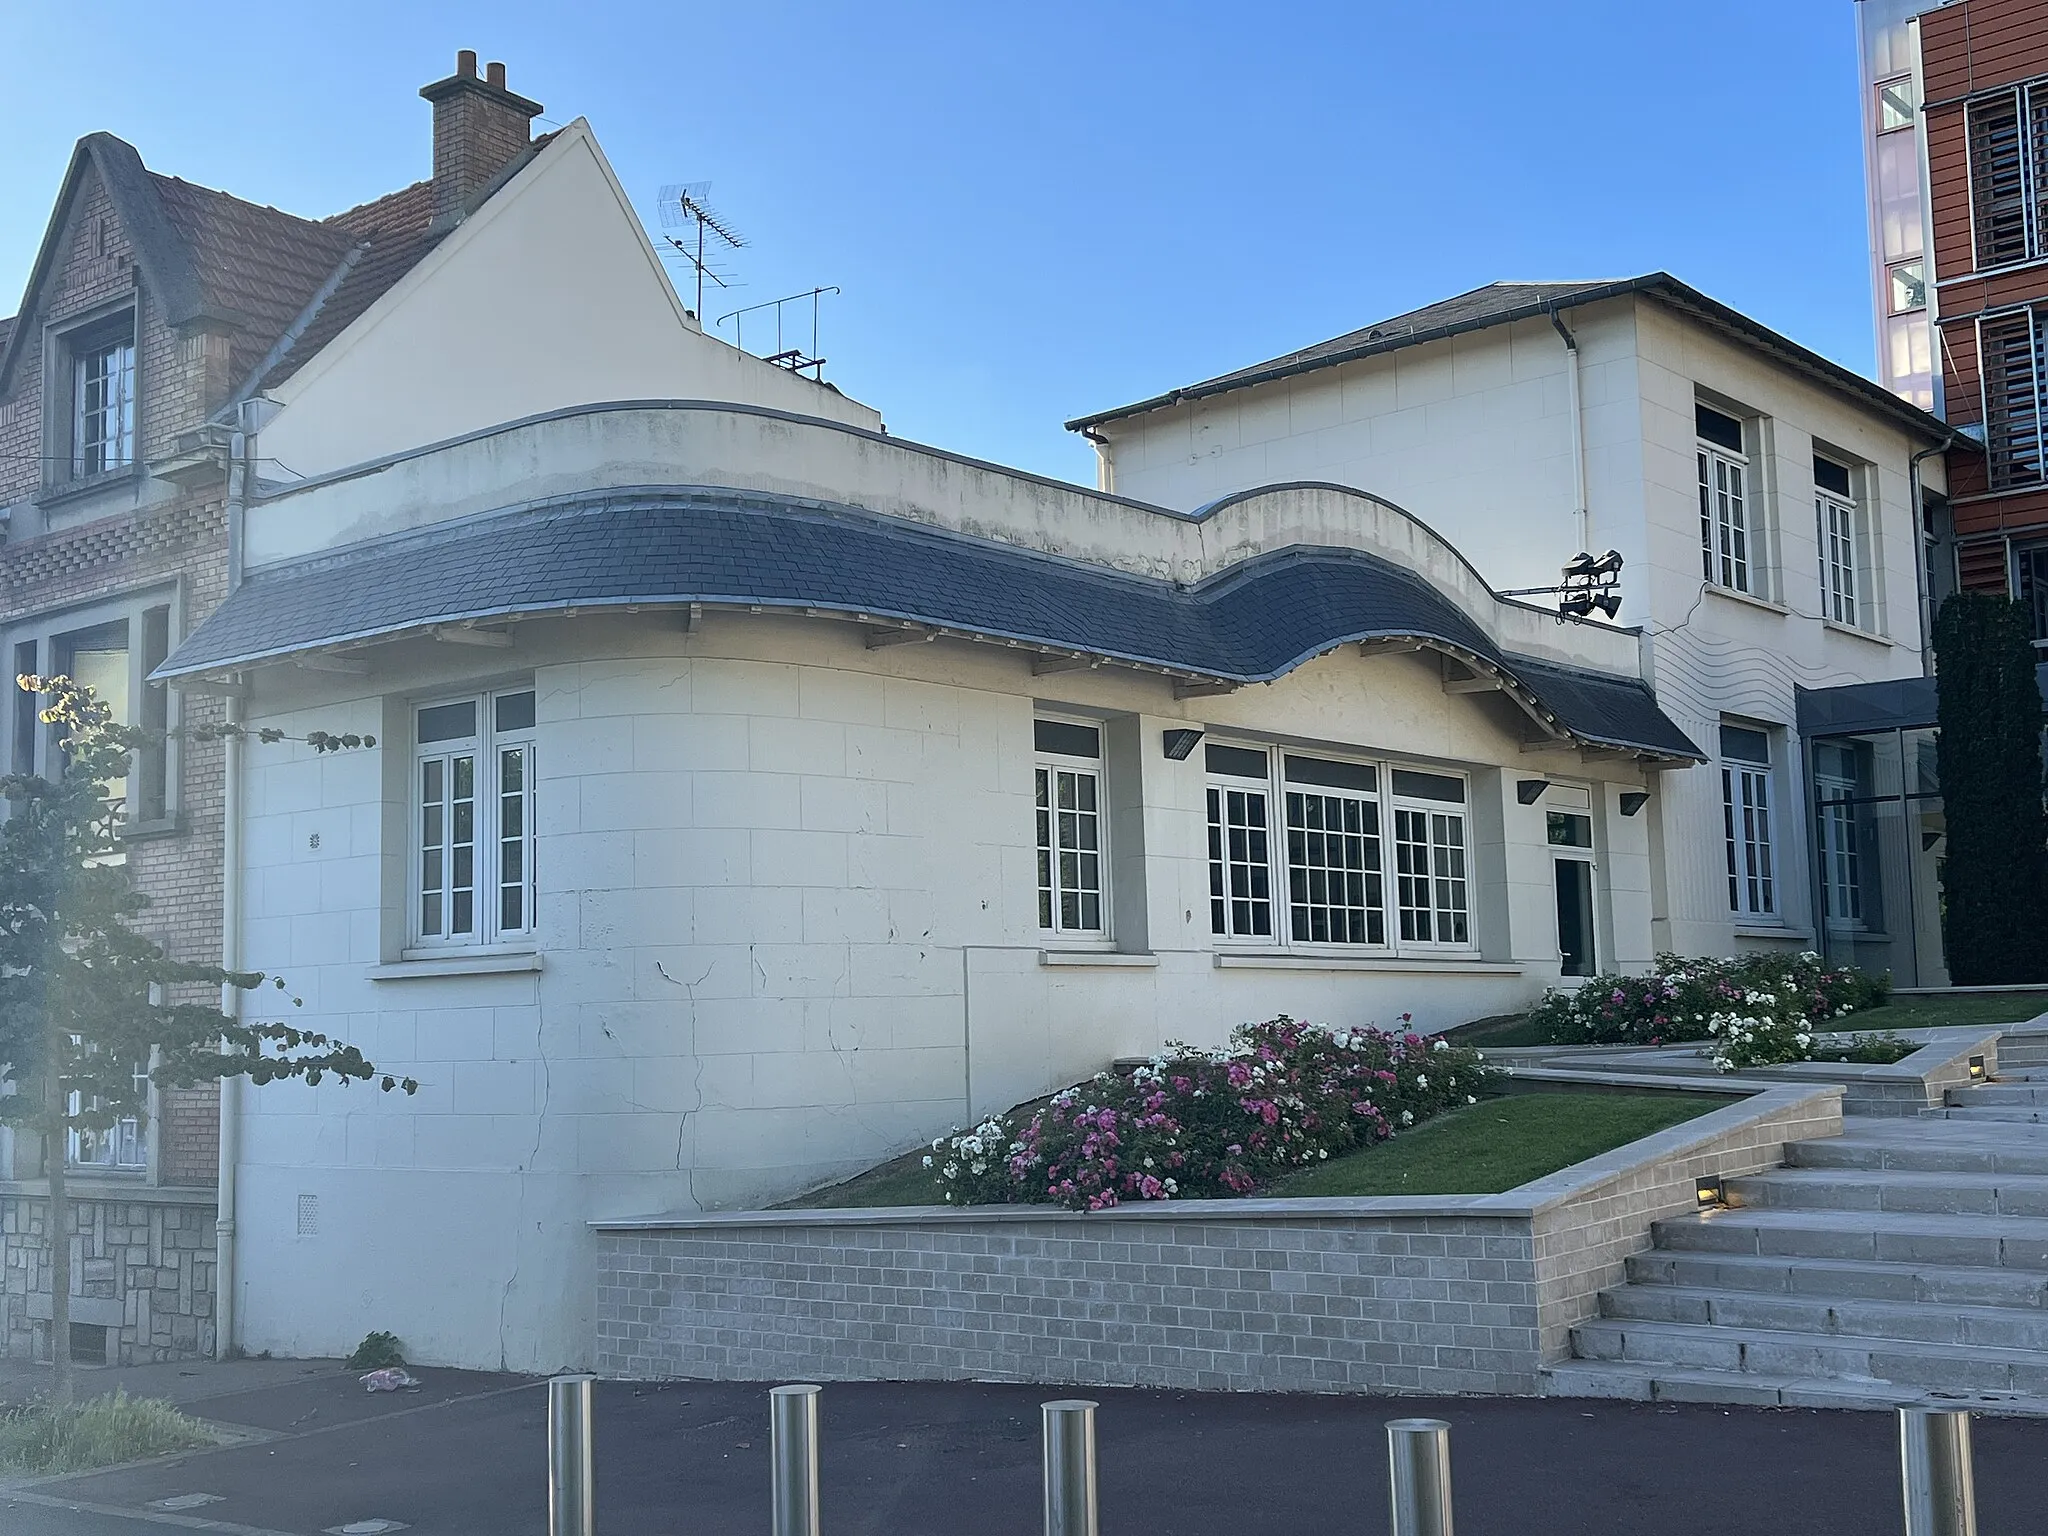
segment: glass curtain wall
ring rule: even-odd
[[[1823,914],[1818,947],[1828,960],[1890,975],[1898,986],[1947,986],[1941,922],[1945,825],[1936,770],[1935,731],[1914,727],[1815,738],[1808,742],[1809,801],[1814,819],[1816,910]]]

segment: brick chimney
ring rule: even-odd
[[[433,174],[435,217],[441,220],[460,210],[530,145],[532,119],[543,111],[542,105],[508,91],[504,64],[494,61],[487,66],[487,78],[478,78],[475,50],[460,50],[454,75],[421,88],[420,95],[433,104]]]

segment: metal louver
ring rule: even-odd
[[[2023,310],[1982,319],[1979,328],[1989,475],[1994,488],[2034,485],[2042,480],[2041,337],[2033,310]]]
[[[2023,90],[2017,87],[2011,92],[1972,103],[1968,111],[1970,164],[1977,265],[1981,268],[2025,261],[2035,247],[2034,186],[2034,135],[2022,131],[2022,100]],[[2044,95],[2041,105],[2048,109],[2048,95]]]

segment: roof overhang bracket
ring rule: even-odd
[[[246,684],[231,678],[199,676],[188,676],[168,679],[165,685],[182,693],[229,699],[239,699],[247,697],[249,690]]]
[[[1441,657],[1442,687],[1446,694],[1467,694],[1500,691],[1508,687],[1506,680],[1498,672],[1482,672],[1448,655]]]
[[[514,643],[514,637],[507,630],[478,628],[468,624],[432,626],[429,631],[430,638],[442,642],[484,648],[510,648]]]
[[[938,631],[907,626],[899,628],[869,628],[864,639],[866,648],[872,650],[910,643],[928,643],[939,638]]]
[[[1221,695],[1235,692],[1241,685],[1232,681],[1220,680],[1176,679],[1174,686],[1175,698],[1182,699]]]
[[[1078,654],[1068,655],[1041,653],[1033,656],[1031,660],[1031,675],[1047,675],[1073,671],[1095,669],[1102,665],[1101,659]]]
[[[368,663],[329,653],[314,653],[293,658],[293,664],[302,670],[313,672],[365,678],[370,670]]]

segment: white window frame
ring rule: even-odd
[[[407,786],[409,831],[406,890],[409,955],[492,948],[529,949],[535,941],[537,894],[534,824],[534,726],[500,730],[496,722],[498,700],[536,692],[529,682],[484,691],[412,700],[409,721],[413,742]],[[455,785],[458,759],[472,759],[469,886],[459,884]],[[473,733],[422,743],[420,721],[423,711],[466,704],[475,708]],[[522,923],[515,927],[502,922],[502,894],[512,882],[521,890]],[[512,751],[520,754],[522,784],[514,791],[503,782],[504,756]],[[516,837],[498,836],[507,798],[518,794]],[[516,842],[522,867],[511,882],[503,881],[505,848]],[[458,895],[466,889],[470,896],[470,930],[456,931]],[[426,791],[430,764],[440,768],[437,804],[429,806]],[[433,891],[427,889],[429,863],[439,872]]]
[[[1862,579],[1863,563],[1862,510],[1853,492],[1847,494],[1815,484],[1816,527],[1822,616],[1831,622],[1862,630],[1874,628],[1875,607]],[[1836,465],[1848,473],[1853,488],[1855,470],[1846,465]]]
[[[67,1168],[79,1170],[102,1170],[127,1175],[148,1173],[149,1151],[146,1127],[150,1111],[122,1118],[103,1130],[68,1129],[66,1137]],[[146,1107],[155,1103],[147,1059],[133,1069],[133,1082],[139,1098]],[[68,1095],[68,1114],[75,1116],[82,1110],[82,1095],[75,1090]]]
[[[1749,456],[1703,439],[1696,439],[1696,469],[1701,521],[1701,540],[1704,579],[1714,587],[1757,596],[1754,519],[1750,516],[1754,495]]]
[[[1729,757],[1724,743],[1722,754],[1724,840],[1730,909],[1736,920],[1781,921],[1778,893],[1780,859],[1774,779],[1777,751],[1775,727],[1730,721],[1736,728],[1762,735],[1766,743],[1766,761]]]
[[[1111,938],[1107,780],[1102,755],[1104,730],[1100,721],[1039,715],[1034,718],[1033,804],[1039,933],[1065,941],[1106,944]],[[1096,733],[1098,755],[1093,758],[1047,749],[1036,740],[1038,725],[1080,727]],[[1080,786],[1086,784],[1094,805],[1063,807],[1058,803],[1063,779],[1075,783],[1078,803]],[[1087,900],[1093,897],[1097,920],[1093,925],[1085,921]],[[1068,921],[1068,898],[1074,899],[1075,919]],[[1092,858],[1094,879],[1091,887],[1085,869]],[[1066,846],[1070,816],[1074,847]]]
[[[1862,902],[1861,861],[1854,802],[1859,787],[1853,772],[1848,776],[1824,770],[1816,748],[1814,780],[1818,816],[1818,858],[1821,874],[1824,918],[1831,930],[1860,931],[1866,928]]]
[[[74,349],[71,354],[70,453],[72,478],[83,480],[132,468],[135,456],[136,398],[136,350],[132,317],[126,335],[95,338]]]
[[[1208,771],[1205,777],[1205,860],[1210,876],[1211,938],[1219,946],[1372,956],[1476,952],[1470,775],[1440,766],[1213,737],[1207,745],[1260,752],[1268,759],[1265,779]],[[1329,913],[1328,878],[1332,872],[1356,876],[1366,895],[1366,941],[1295,936],[1296,907]],[[1412,903],[1405,935],[1397,825],[1402,814],[1424,816],[1427,871],[1407,875],[1427,884],[1429,938],[1420,937]],[[1356,830],[1292,825],[1291,797],[1368,806],[1372,816]],[[1371,789],[1291,779],[1286,766],[1289,755],[1370,771]],[[1305,843],[1334,836],[1358,840],[1359,868],[1333,865],[1327,855],[1316,864],[1296,863],[1292,834],[1299,831]],[[1393,774],[1407,771],[1457,781],[1464,797],[1457,802],[1396,793]],[[1231,794],[1250,797],[1263,807],[1264,823],[1235,828],[1229,820]],[[1254,916],[1263,904],[1267,931],[1241,931],[1240,915]],[[1436,935],[1445,912],[1464,935],[1440,940]],[[1266,856],[1260,865],[1250,846],[1262,833]],[[1323,900],[1314,900],[1317,875],[1323,878]]]

